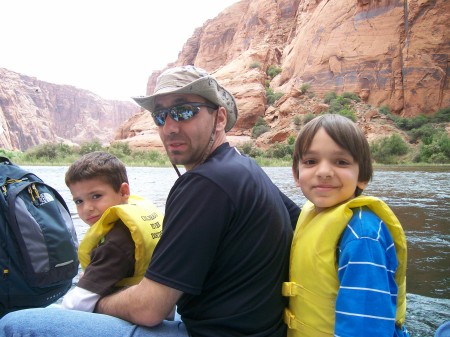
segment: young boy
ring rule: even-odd
[[[64,296],[62,303],[63,308],[93,312],[97,302],[100,298],[116,291],[122,287],[137,284],[142,279],[150,261],[151,256],[161,234],[163,218],[162,213],[152,204],[139,197],[131,196],[126,169],[123,163],[113,155],[103,152],[93,152],[83,156],[71,165],[65,175],[65,181],[70,190],[80,218],[90,227],[80,244],[78,254],[81,265],[84,271],[78,282],[77,286]]]
[[[292,169],[295,181],[308,200],[302,209],[296,228],[292,244],[289,282],[283,283],[283,295],[289,296],[289,307],[285,313],[285,321],[288,326],[288,336],[306,337],[337,336],[409,336],[404,325],[406,310],[406,239],[398,219],[384,202],[374,197],[360,196],[373,175],[369,145],[362,131],[346,117],[332,114],[317,117],[305,125],[296,139]]]

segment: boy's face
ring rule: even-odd
[[[347,201],[355,196],[356,186],[363,190],[368,183],[358,182],[359,166],[354,160],[351,154],[336,144],[323,128],[320,128],[314,137],[310,147],[300,160],[299,165],[299,178],[296,182],[301,189],[306,198],[314,204],[317,212],[321,212],[325,209]]]
[[[121,204],[126,204],[130,193],[129,190],[129,186],[127,183],[123,183],[119,191],[115,192],[111,185],[99,178],[95,178],[93,179],[83,180],[70,185],[69,188],[77,208],[77,211],[81,219],[86,223],[91,226],[100,219],[102,215],[109,207]]]

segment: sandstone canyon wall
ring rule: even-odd
[[[267,118],[270,113],[280,119],[304,112],[295,110],[301,85],[307,83],[318,98],[328,92],[355,92],[368,104],[376,107],[387,105],[395,113],[405,117],[435,113],[438,109],[450,106],[449,74],[450,46],[450,1],[444,0],[276,0],[242,0],[228,8],[196,30],[183,47],[177,60],[167,66],[193,64],[212,72],[236,97],[240,113],[237,125],[230,131],[231,135],[248,135],[259,115]],[[148,115],[143,113],[138,117],[124,124],[117,134],[117,138],[132,141],[137,134],[155,138],[154,127],[146,128]],[[267,106],[265,85],[268,79],[273,91],[284,93],[285,108],[279,104],[275,108]],[[147,89],[147,93],[153,92],[156,78],[164,69],[150,73]],[[281,73],[271,80],[265,72],[272,65],[282,69]],[[281,128],[287,123],[278,123]],[[260,67],[249,67],[258,63]],[[322,109],[311,107],[313,111]]]
[[[52,84],[2,68],[0,68],[0,147],[9,150],[25,150],[36,145],[49,142],[83,143],[98,140],[103,143],[111,141],[115,131],[122,123],[139,110],[135,104],[128,102],[105,100],[91,92],[67,85]]]

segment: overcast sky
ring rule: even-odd
[[[187,39],[191,37],[195,29],[202,26],[205,21],[213,18],[223,10],[239,0],[49,0],[0,0],[0,67],[53,83],[71,85],[91,91],[106,99],[129,100],[130,96],[145,95],[147,80],[153,70],[157,70],[176,60],[178,55]]]

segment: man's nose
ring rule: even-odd
[[[165,120],[165,122],[163,126],[162,127],[164,131],[165,135],[166,134],[178,133],[180,123],[176,121],[169,115],[168,115]]]

